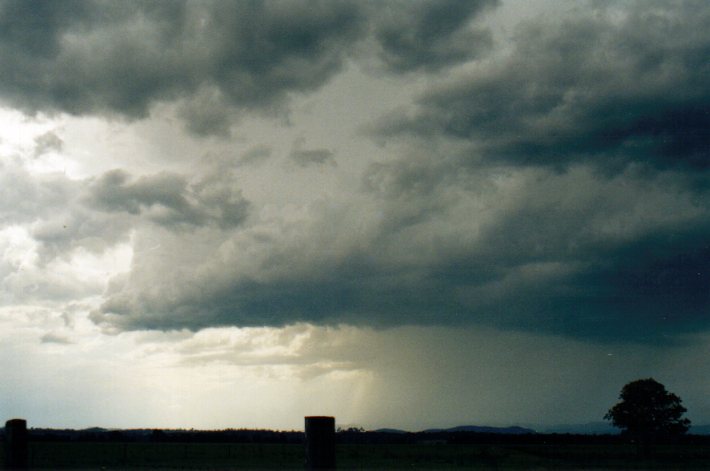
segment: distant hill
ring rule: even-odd
[[[619,434],[619,429],[615,428],[608,422],[598,421],[600,422],[592,422],[577,424],[562,424],[544,427],[540,427],[539,430],[543,433],[574,434],[596,435],[615,434]]]
[[[688,433],[698,435],[710,435],[710,425],[698,425],[696,426],[691,426],[691,427]]]
[[[410,433],[410,432],[403,430],[391,428],[380,428],[382,429],[371,430],[373,431],[371,432],[382,433],[403,434]]]
[[[429,429],[421,431],[424,433],[456,432],[469,432],[493,434],[502,434],[515,435],[532,434],[537,433],[533,429],[516,426],[508,427],[474,426],[476,425],[466,425],[462,426],[458,426],[446,429]]]
[[[593,422],[578,424],[563,424],[538,428],[538,432],[550,434],[552,433],[563,434],[575,434],[592,435],[619,434],[620,430],[609,423],[601,422]],[[695,425],[691,427],[688,433],[696,435],[710,435],[710,423],[703,425]]]
[[[618,435],[621,431],[613,426],[608,422],[599,421],[574,424],[560,424],[549,426],[539,426],[533,425],[505,427],[478,426],[472,425],[459,426],[448,428],[435,428],[423,430],[419,433],[465,432],[519,435],[536,433],[547,434],[600,435]],[[691,426],[688,433],[696,435],[710,435],[710,424]],[[413,432],[392,428],[381,428],[371,431],[381,433],[404,434]]]

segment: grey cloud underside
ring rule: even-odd
[[[30,113],[41,112],[64,112],[76,115],[119,115],[129,119],[144,118],[156,103],[176,102],[188,129],[197,134],[229,135],[230,123],[244,110],[273,112],[282,108],[292,94],[316,90],[336,74],[357,43],[373,32],[381,43],[384,66],[396,72],[422,68],[437,69],[473,58],[479,50],[491,45],[485,29],[469,30],[465,24],[492,1],[391,3],[388,7],[389,15],[383,15],[377,2],[317,1],[246,1],[240,2],[171,0],[111,2],[96,0],[56,2],[42,0],[10,1],[0,3],[0,61],[4,64],[0,81],[0,98],[6,103]],[[367,27],[368,22],[375,24],[374,30]]]
[[[333,151],[326,149],[294,149],[290,154],[290,158],[300,166],[320,165],[329,164],[334,165],[336,164]]]
[[[60,111],[76,114],[117,114],[132,118],[145,117],[153,104],[163,101],[188,100],[182,112],[193,131],[205,133],[224,131],[225,105],[245,109],[270,108],[281,104],[290,92],[308,91],[319,87],[339,69],[349,44],[359,35],[362,28],[360,8],[355,4],[337,1],[317,2],[219,2],[148,1],[114,2],[90,1],[51,2],[43,1],[7,1],[0,8],[0,59],[3,64],[0,92],[5,101],[27,111]],[[222,104],[222,109],[205,109],[216,102]]]
[[[201,328],[216,325],[283,325],[298,321],[388,326],[407,324],[477,324],[605,341],[673,342],[710,327],[710,206],[708,160],[708,64],[710,37],[705,26],[710,10],[701,3],[629,3],[620,12],[603,10],[555,23],[530,23],[521,29],[509,56],[481,63],[422,94],[409,114],[395,114],[378,123],[381,135],[400,138],[402,157],[370,165],[363,175],[362,193],[350,202],[333,201],[334,211],[310,207],[307,223],[265,229],[257,223],[182,262],[195,270],[171,276],[149,290],[141,287],[154,279],[150,272],[168,273],[175,268],[158,257],[137,261],[131,275],[114,283],[93,319],[126,329]]]
[[[710,209],[677,181],[648,181],[632,175],[606,181],[587,169],[578,169],[566,176],[542,171],[516,178],[517,196],[509,197],[510,188],[488,189],[482,194],[455,186],[437,186],[422,197],[406,192],[399,198],[387,193],[378,204],[383,213],[380,220],[359,220],[352,207],[340,214],[314,214],[311,226],[295,239],[246,230],[230,240],[219,239],[217,247],[206,245],[176,262],[167,258],[171,245],[143,260],[136,260],[131,276],[114,282],[100,311],[94,313],[94,320],[124,329],[197,329],[219,325],[260,326],[300,322],[389,326],[408,324],[451,325],[479,324],[604,341],[674,342],[682,334],[709,328],[710,247],[708,241]],[[579,192],[561,202],[554,192],[577,187]],[[412,205],[422,210],[417,197],[433,201],[428,211],[412,212]],[[500,199],[500,209],[484,209]],[[283,233],[292,235],[297,229],[289,226]],[[366,231],[364,240],[352,233]]]
[[[271,157],[273,151],[272,151],[271,147],[264,145],[260,145],[249,149],[245,152],[239,157],[238,162],[243,165],[256,165],[262,163]]]
[[[403,273],[401,279],[367,270],[358,281],[346,266],[331,279],[269,283],[238,283],[225,290],[171,304],[161,300],[132,300],[126,304],[117,296],[113,296],[93,318],[98,322],[107,322],[124,329],[198,329],[215,326],[281,326],[301,321],[319,324],[346,324],[384,327],[402,325],[491,325],[499,328],[558,334],[578,338],[612,341],[664,342],[677,340],[677,336],[707,329],[707,283],[710,254],[706,248],[688,254],[687,249],[664,260],[655,260],[639,267],[629,266],[590,267],[583,274],[551,280],[516,280],[497,292],[494,285],[510,276],[514,277],[518,267],[489,266],[495,273],[471,265],[442,267],[441,271],[430,271],[413,282]]]
[[[127,173],[120,170],[114,170],[105,174],[93,184],[87,197],[88,205],[106,212],[120,212],[136,215],[146,214],[148,218],[164,226],[188,227],[215,224],[223,228],[235,227],[242,223],[248,214],[249,203],[241,196],[240,191],[224,180],[222,176],[212,176],[191,185],[183,175],[166,173],[138,178],[133,181]]]
[[[374,29],[374,35],[381,49],[379,54],[386,68],[394,72],[435,71],[476,58],[489,50],[492,45],[492,39],[489,31],[482,27],[474,28],[469,24],[482,10],[499,4],[496,0],[461,1],[453,0],[419,1],[410,1],[375,3],[377,14]]]
[[[547,23],[532,23],[520,29],[509,58],[443,84],[420,97],[415,108],[406,116],[398,114],[380,121],[378,132],[388,136],[405,135],[440,137],[470,144],[473,161],[483,158],[488,164],[547,165],[561,168],[584,159],[614,173],[633,160],[658,169],[679,168],[704,171],[710,167],[710,95],[709,78],[710,34],[707,28],[710,12],[704,2],[640,2],[617,18],[603,10],[595,14]]]

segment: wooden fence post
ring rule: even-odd
[[[323,469],[335,469],[336,465],[335,454],[335,417],[312,416],[314,417],[305,417],[305,423],[306,469],[310,470]]]
[[[5,427],[5,469],[20,470],[28,468],[28,446],[27,425],[25,419],[11,419],[6,422]]]

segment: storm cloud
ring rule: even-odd
[[[117,117],[105,141],[114,154],[83,155],[60,128],[38,131],[27,151],[34,156],[82,160],[84,175],[71,177],[36,167],[30,160],[3,164],[2,221],[21,227],[42,263],[75,258],[87,251],[97,258],[124,243],[132,253],[123,271],[110,273],[91,317],[96,323],[118,330],[196,330],[220,326],[282,326],[300,323],[375,326],[430,325],[477,325],[603,341],[673,342],[691,331],[708,329],[710,254],[708,56],[710,52],[709,10],[702,2],[605,2],[517,22],[508,37],[484,21],[495,16],[500,2],[147,2],[37,2],[4,2],[0,10],[0,97],[6,105],[50,119]],[[119,143],[125,133],[147,154],[145,171]],[[183,122],[194,135],[176,135],[173,119]],[[195,135],[220,135],[223,139],[198,139]],[[270,119],[288,109],[288,119]]]
[[[213,222],[223,227],[238,226],[247,215],[248,202],[241,197],[241,193],[229,184],[221,185],[217,178],[209,178],[190,185],[183,175],[165,173],[141,177],[133,181],[128,174],[120,170],[115,170],[106,173],[93,183],[86,198],[88,205],[105,212],[117,212],[135,215],[148,214],[148,218],[161,225],[176,226],[203,226]]]
[[[261,109],[279,107],[291,92],[313,91],[339,70],[349,43],[361,33],[361,15],[356,4],[336,1],[300,3],[294,2],[237,2],[132,1],[128,2],[74,1],[63,3],[39,1],[5,1],[0,8],[0,55],[5,71],[0,82],[0,93],[6,103],[29,112],[56,111],[74,114],[115,114],[134,119],[147,116],[152,105],[160,102],[186,100],[183,116],[194,131],[202,133],[224,132],[224,109],[204,110],[205,96],[214,96],[224,106],[242,109]]]
[[[375,3],[374,7],[378,10],[376,15],[374,35],[381,49],[379,56],[388,70],[398,73],[411,72],[419,70],[437,71],[476,58],[491,49],[492,41],[491,34],[484,26],[472,27],[470,22],[484,10],[497,4],[497,0],[463,1],[437,0],[435,1],[413,1],[389,2],[384,7]]]
[[[429,203],[426,207],[412,194],[400,199],[384,193],[374,203],[382,213],[371,213],[358,204],[313,207],[301,219],[287,223],[260,223],[235,233],[215,246],[203,237],[200,244],[192,241],[190,254],[172,255],[180,241],[165,243],[145,259],[135,259],[132,274],[112,285],[97,320],[128,328],[201,328],[218,325],[286,325],[295,321],[336,324],[392,326],[405,324],[450,325],[478,324],[604,340],[665,341],[707,324],[703,316],[708,306],[707,274],[710,263],[707,241],[709,208],[675,181],[649,182],[632,174],[603,180],[591,169],[580,168],[565,174],[536,170],[503,177],[497,185],[477,191],[455,185],[437,189],[421,198]],[[490,176],[478,177],[484,185]]]
[[[493,2],[406,2],[389,5],[385,16],[376,2],[318,1],[301,2],[285,1],[232,2],[208,1],[132,1],[119,3],[85,0],[58,3],[44,0],[21,1],[7,0],[0,4],[0,57],[5,71],[0,79],[0,96],[3,102],[31,114],[40,112],[121,116],[128,119],[145,119],[157,103],[176,103],[187,128],[195,134],[229,136],[231,124],[245,111],[273,114],[284,111],[292,96],[318,90],[340,71],[361,40],[372,35],[386,68],[399,72],[422,69],[436,70],[474,58],[492,45],[485,27],[469,28],[469,21]]]
[[[418,98],[414,108],[406,114],[394,113],[380,122],[378,132],[388,136],[441,137],[469,145],[470,161],[485,159],[489,164],[538,165],[562,168],[584,160],[607,171],[616,171],[631,162],[639,162],[656,169],[682,168],[691,171],[706,171],[710,163],[708,133],[710,110],[710,92],[707,86],[710,70],[706,59],[710,53],[710,35],[705,27],[709,13],[703,2],[632,2],[630,9],[593,4],[588,12],[569,17],[523,22],[513,40],[511,53],[433,87]]]

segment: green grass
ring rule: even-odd
[[[85,443],[80,442],[58,443],[30,443],[30,464],[32,468],[45,469],[132,469],[136,468],[153,469],[161,468],[170,469],[279,469],[302,468],[304,457],[303,447],[298,445],[197,443],[119,443],[105,442]]]
[[[630,469],[695,470],[710,469],[710,448],[697,445],[658,446],[651,458],[640,458],[635,447],[627,445],[448,445],[441,444],[402,445],[337,445],[337,461],[339,469],[422,469],[519,470],[569,470],[573,469],[614,470]],[[30,464],[32,469],[207,469],[217,470],[238,469],[303,469],[304,450],[303,445],[270,444],[181,443],[48,442],[31,442],[30,447]]]

